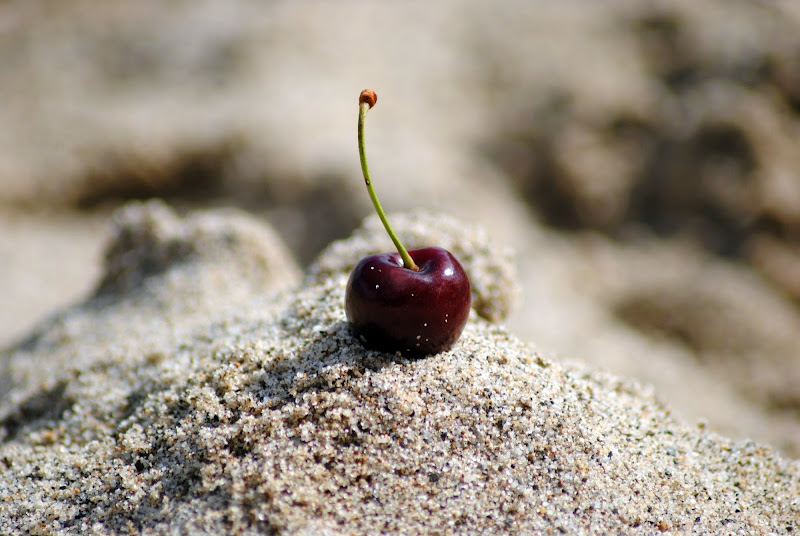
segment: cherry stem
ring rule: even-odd
[[[389,224],[384,211],[375,192],[369,172],[365,150],[364,133],[364,129],[366,117],[369,110],[377,101],[377,95],[371,90],[363,90],[359,98],[358,143],[360,161],[365,183],[370,197],[374,207],[379,217],[402,259],[405,267],[418,272],[419,268],[413,260]]]

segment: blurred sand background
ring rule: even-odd
[[[380,95],[367,127],[371,169],[384,205],[388,210],[431,209],[484,226],[497,242],[516,248],[522,300],[506,323],[514,333],[552,356],[580,360],[648,383],[685,420],[703,419],[721,433],[763,441],[796,458],[800,450],[800,6],[791,2],[506,2],[222,2],[14,1],[0,4],[0,346],[12,346],[50,314],[85,297],[97,285],[109,214],[129,199],[163,198],[180,211],[234,205],[269,220],[304,266],[331,240],[347,236],[371,210],[359,173],[355,136],[358,92],[368,86]]]

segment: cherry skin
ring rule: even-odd
[[[351,273],[346,289],[345,306],[347,318],[369,347],[384,350],[398,350],[416,354],[433,354],[448,350],[459,339],[468,318],[471,304],[471,292],[468,278],[459,262],[449,251],[435,246],[408,252],[418,266],[418,270],[406,268],[399,253],[376,254],[363,258]]]

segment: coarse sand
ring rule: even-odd
[[[800,530],[800,465],[750,441],[735,442],[676,420],[647,387],[579,365],[546,358],[495,323],[513,303],[514,283],[509,256],[484,234],[467,228],[460,238],[452,221],[423,215],[397,218],[399,233],[451,246],[464,256],[481,316],[474,312],[459,343],[449,352],[417,360],[365,350],[346,323],[342,306],[347,273],[367,244],[388,242],[372,220],[352,238],[329,247],[301,280],[293,260],[271,230],[239,213],[202,213],[180,218],[160,202],[128,206],[117,216],[102,281],[93,297],[43,323],[37,332],[0,356],[0,533],[7,534],[736,534],[787,534]]]

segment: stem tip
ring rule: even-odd
[[[371,109],[376,103],[377,101],[377,95],[373,90],[369,89],[364,89],[361,93],[359,97],[359,104],[367,103]]]

